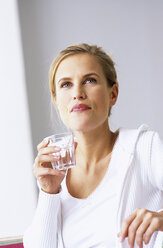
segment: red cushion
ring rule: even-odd
[[[0,244],[0,248],[3,248],[1,247],[6,248],[23,248],[23,243],[19,243],[15,244]]]

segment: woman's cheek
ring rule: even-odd
[[[61,119],[65,125],[68,125],[69,110],[68,109],[66,105],[65,107],[65,105],[61,103],[62,104],[58,105],[58,109],[59,113]]]

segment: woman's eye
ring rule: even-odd
[[[96,79],[94,78],[89,78],[85,80],[85,83],[96,83]]]
[[[69,82],[65,82],[61,84],[61,88],[66,88],[70,86],[72,84]]]

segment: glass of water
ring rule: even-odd
[[[75,152],[74,137],[73,133],[69,132],[64,133],[56,134],[45,138],[47,139],[50,141],[48,146],[55,146],[60,148],[60,151],[59,151],[53,154],[58,157],[58,160],[54,162],[51,162],[53,168],[55,169],[62,170],[74,167],[76,165],[75,156]]]

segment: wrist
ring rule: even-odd
[[[51,190],[49,190],[41,188],[41,190],[47,194],[59,194],[61,191],[61,185],[59,188]]]

